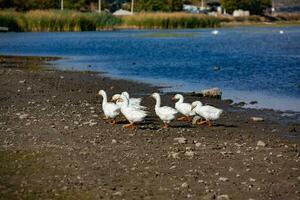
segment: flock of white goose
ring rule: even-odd
[[[223,111],[224,110],[208,105],[204,105],[199,101],[194,101],[192,104],[184,102],[184,98],[181,94],[177,94],[171,99],[177,101],[175,104],[175,109],[171,107],[167,106],[161,106],[161,98],[158,93],[154,93],[150,96],[156,100],[155,109],[155,114],[164,122],[163,128],[168,128],[171,121],[173,121],[178,113],[180,113],[184,116],[177,119],[178,120],[185,120],[190,122],[193,116],[198,115],[205,120],[196,123],[200,125],[204,124],[208,124],[208,126],[212,126],[211,121],[219,118]],[[104,119],[109,120],[111,124],[117,124],[115,119],[121,112],[125,118],[130,122],[122,127],[132,129],[136,127],[136,123],[142,122],[148,114],[146,107],[141,105],[142,98],[130,98],[128,92],[124,92],[120,94],[116,94],[112,96],[111,102],[108,102],[107,95],[104,90],[100,90],[97,94],[103,97],[102,106],[103,111],[105,116]]]

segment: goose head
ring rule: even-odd
[[[194,101],[191,106],[192,106],[191,110],[193,111],[196,107],[201,106],[199,107],[203,106],[202,102],[198,101]]]
[[[154,93],[150,95],[152,96],[150,97],[154,97],[152,98],[157,99],[161,96],[157,93]]]
[[[126,91],[125,91],[120,94],[124,96],[128,99],[129,99],[129,93]]]
[[[183,101],[183,95],[179,94],[177,94],[173,96],[172,99],[173,101],[180,100],[182,99]]]
[[[97,94],[97,95],[101,96],[106,95],[106,92],[103,90],[99,90]]]

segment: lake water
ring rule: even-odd
[[[212,87],[218,87],[222,89],[225,97],[240,101],[258,101],[255,107],[273,108],[283,110],[300,111],[300,26],[293,26],[289,27],[253,27],[231,28],[221,28],[218,35],[212,34],[212,29],[183,30],[144,30],[101,32],[62,33],[0,33],[0,54],[58,56],[66,57],[57,63],[61,68],[102,71],[107,72],[110,76],[144,81],[157,85],[172,86],[165,90],[185,91],[197,91]],[[220,70],[215,71],[214,66],[219,66]],[[279,34],[281,29],[284,34]]]

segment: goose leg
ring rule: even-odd
[[[163,129],[164,128],[169,128],[169,124],[165,122],[164,123]]]
[[[208,123],[208,121],[206,120],[202,121],[201,121],[196,124],[201,125],[202,125],[206,123]]]
[[[122,126],[124,127],[122,128],[134,129],[136,127],[134,123],[130,123]]]
[[[176,119],[178,120],[176,121],[186,121],[188,119],[186,118],[188,117],[184,116]]]
[[[210,120],[207,121],[209,127],[212,127],[213,126]]]

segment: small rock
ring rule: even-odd
[[[260,140],[260,141],[257,142],[257,146],[261,147],[265,147],[266,145],[266,143]]]
[[[257,122],[261,122],[265,120],[261,117],[251,117],[251,120]]]
[[[196,147],[200,147],[201,146],[201,142],[200,144],[199,142],[195,144]]]
[[[175,142],[176,141],[180,144],[186,144],[187,143],[187,139],[183,137],[177,137],[179,138],[174,138]]]
[[[180,158],[179,155],[181,153],[176,152],[172,152],[171,151],[170,156],[175,159],[179,159]]]
[[[22,114],[18,117],[23,120],[23,119],[27,119],[29,115],[27,114]]]
[[[186,156],[193,157],[195,153],[192,151],[186,151],[185,154]]]
[[[217,98],[221,98],[222,94],[222,91],[218,88],[212,88],[210,89],[202,90],[201,92],[204,97]]]
[[[249,104],[253,105],[259,103],[256,101],[253,101],[249,102]]]
[[[187,182],[183,182],[185,183],[182,183],[181,187],[184,188],[190,187],[189,186],[189,184]]]
[[[220,200],[229,200],[230,199],[229,196],[224,194],[224,195],[217,196],[217,198],[215,199]]]
[[[225,177],[221,177],[220,176],[219,181],[227,182],[229,179]]]
[[[20,80],[19,83],[22,84],[26,83],[26,80]]]
[[[118,142],[114,139],[113,138],[111,143],[113,144],[116,144]]]
[[[69,129],[69,126],[64,126],[64,129],[67,130]]]
[[[255,182],[257,180],[253,178],[248,179],[251,181],[249,182]]]
[[[122,192],[120,191],[116,191],[118,192],[113,193],[113,196],[122,196]]]

